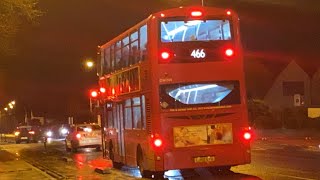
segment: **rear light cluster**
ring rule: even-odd
[[[225,51],[225,56],[228,57],[232,57],[234,54],[234,50],[231,48],[227,48]]]
[[[166,49],[161,51],[160,50],[160,55],[161,61],[165,62],[169,62],[173,56],[173,54],[170,50]]]
[[[19,136],[20,132],[18,131],[17,130],[14,134],[15,136]]]
[[[31,134],[35,134],[35,131],[30,131],[27,133]]]
[[[249,128],[245,128],[242,133],[242,137],[244,141],[248,141],[248,142],[252,140],[253,138],[253,132],[251,128],[252,127],[247,127]]]
[[[160,58],[161,62],[166,63],[170,62],[171,60],[175,55],[171,50],[167,49],[163,50],[161,50],[160,53]],[[222,48],[224,49],[220,50],[220,53],[218,54],[222,54],[220,56],[225,59],[229,59],[234,57],[235,55],[235,50],[233,48],[229,47],[230,48]]]
[[[76,138],[80,139],[81,138],[81,134],[77,133],[79,134],[76,134]]]
[[[163,147],[163,139],[157,134],[153,135],[151,135],[151,143],[152,147],[156,150],[158,150]]]
[[[203,15],[202,11],[196,10],[192,11],[191,12],[191,16],[194,17],[201,17]]]

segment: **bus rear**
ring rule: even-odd
[[[251,134],[248,124],[242,52],[240,43],[238,17],[234,12],[228,10],[209,7],[190,7],[186,8],[179,8],[161,12],[155,15],[156,19],[152,22],[157,39],[155,48],[153,53],[157,55],[158,59],[152,62],[153,84],[157,84],[152,92],[153,102],[153,111],[152,132],[154,143],[155,171],[161,171],[173,169],[181,169],[203,167],[230,167],[236,165],[250,163],[250,144]]]

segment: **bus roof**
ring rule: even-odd
[[[188,6],[186,7],[181,7],[168,9],[151,14],[150,16],[140,22],[129,29],[123,32],[122,33],[111,40],[102,45],[98,46],[98,48],[104,48],[109,46],[110,45],[115,43],[121,39],[125,38],[126,36],[135,31],[140,27],[147,23],[150,19],[154,17],[157,18],[173,17],[177,17],[177,13],[181,16],[188,16],[192,10],[198,10],[203,11],[206,15],[206,12],[210,11],[210,15],[226,15],[226,11],[231,11],[233,16],[237,15],[235,12],[230,10],[231,9],[214,7],[202,6]]]

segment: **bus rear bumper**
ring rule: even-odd
[[[164,154],[164,170],[183,169],[195,168],[202,167],[209,167],[228,166],[232,166],[244,164],[247,164],[251,162],[251,153],[250,149],[243,149],[239,150],[233,149],[225,150],[227,149],[214,150],[210,149],[198,151],[187,150],[183,151],[182,150],[176,151],[168,152]]]

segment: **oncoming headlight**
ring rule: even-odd
[[[51,137],[52,136],[52,132],[50,131],[49,131],[45,134],[49,137]]]
[[[68,132],[68,130],[64,128],[63,129],[62,128],[60,132],[62,133],[60,134],[67,134]]]

